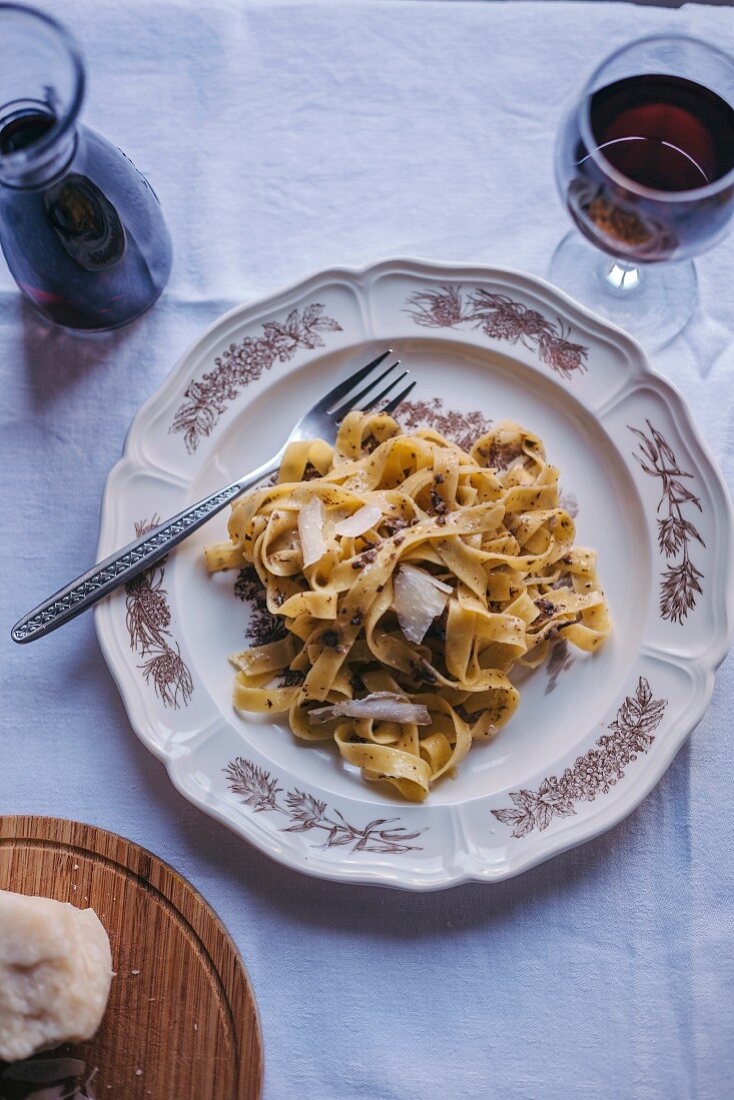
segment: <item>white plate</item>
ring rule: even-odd
[[[235,713],[231,704],[232,673],[226,655],[268,631],[262,613],[247,603],[248,582],[229,573],[208,576],[201,557],[204,543],[225,537],[226,514],[214,519],[151,575],[99,605],[95,617],[100,642],[139,738],[166,764],[173,783],[186,797],[282,863],[322,877],[422,890],[509,877],[614,825],[634,808],[660,778],[710,700],[715,668],[726,653],[732,620],[732,509],[725,487],[679,393],[654,372],[636,342],[540,280],[516,272],[395,260],[362,271],[330,270],[262,302],[232,310],[207,331],[138,413],[104,494],[99,555],[106,555],[133,537],[137,526],[169,515],[270,457],[301,412],[339,378],[390,345],[419,381],[403,420],[410,426],[426,422],[455,437],[475,434],[487,420],[516,419],[542,436],[578,525],[577,541],[599,549],[598,567],[613,617],[614,635],[595,657],[557,650],[550,665],[524,677],[518,711],[492,742],[474,746],[455,779],[438,784],[423,805],[408,805],[362,780],[331,747],[300,744],[284,726]]]

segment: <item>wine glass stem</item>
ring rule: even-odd
[[[619,295],[625,295],[639,290],[643,277],[641,269],[633,264],[616,258],[611,260],[604,258],[602,269],[602,279],[608,290]]]

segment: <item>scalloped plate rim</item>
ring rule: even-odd
[[[629,816],[658,783],[708,708],[713,690],[715,672],[727,654],[734,628],[734,570],[728,569],[722,626],[705,651],[689,661],[667,654],[672,664],[690,664],[700,675],[690,677],[695,691],[692,717],[672,724],[679,729],[674,738],[667,732],[665,748],[655,763],[638,772],[608,810],[577,821],[572,836],[565,829],[543,837],[543,842],[514,852],[501,864],[478,871],[447,871],[445,866],[432,875],[395,866],[395,876],[351,862],[347,867],[321,859],[314,848],[305,859],[283,847],[276,854],[259,833],[252,832],[244,813],[235,817],[224,801],[217,805],[184,782],[176,767],[188,750],[164,746],[149,733],[148,709],[142,691],[130,687],[129,666],[113,651],[118,642],[105,604],[96,605],[94,619],[99,643],[136,735],[165,766],[173,787],[185,798],[247,840],[273,860],[292,869],[325,880],[374,885],[417,891],[432,891],[471,882],[486,883],[514,877],[559,853],[600,835]],[[596,314],[541,277],[516,269],[473,263],[446,262],[394,256],[359,267],[335,266],[313,272],[289,285],[231,308],[212,322],[182,354],[160,384],[136,412],[127,431],[120,459],[110,470],[101,500],[98,556],[101,552],[112,507],[111,492],[115,478],[128,466],[133,470],[141,468],[133,453],[135,428],[144,421],[145,415],[173,393],[177,384],[190,376],[187,365],[201,353],[201,349],[236,320],[244,325],[253,317],[310,290],[311,285],[349,279],[361,284],[374,274],[396,271],[452,279],[463,272],[476,279],[507,278],[524,282],[592,326],[598,335],[624,350],[631,369],[628,377],[613,396],[613,403],[646,384],[662,395],[688,449],[693,441],[704,466],[709,492],[714,484],[723,509],[716,512],[717,533],[724,532],[731,547],[734,524],[734,509],[725,481],[680,389],[654,369],[643,348],[626,331]],[[166,476],[163,468],[147,465],[146,470]],[[721,559],[720,545],[717,541],[717,559]],[[463,343],[459,332],[451,337]]]

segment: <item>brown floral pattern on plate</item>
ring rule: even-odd
[[[575,804],[581,801],[594,801],[597,796],[608,792],[613,785],[624,777],[626,768],[641,754],[646,753],[654,740],[653,732],[661,722],[667,703],[666,699],[654,699],[648,681],[640,676],[635,692],[623,701],[613,722],[608,727],[610,732],[597,740],[595,748],[578,757],[572,768],[567,768],[560,777],[552,776],[544,779],[537,790],[524,789],[508,792],[515,807],[490,810],[497,820],[512,827],[512,837],[523,838],[535,829],[544,831],[555,818],[576,815]]]
[[[681,469],[672,450],[661,433],[646,419],[647,433],[628,424],[628,429],[638,437],[638,452],[632,454],[646,474],[660,479],[662,488],[657,510],[658,547],[668,565],[663,574],[660,589],[659,607],[662,618],[680,624],[695,606],[697,594],[703,593],[700,583],[704,575],[693,563],[690,557],[689,545],[693,539],[705,548],[704,541],[695,525],[683,513],[683,507],[692,506],[702,512],[701,501],[684,482],[692,478],[692,474]]]
[[[185,391],[183,400],[176,412],[169,433],[183,433],[187,450],[193,454],[202,438],[209,435],[229,404],[236,399],[242,389],[259,378],[276,363],[289,361],[299,348],[313,349],[325,345],[321,333],[341,331],[341,325],[335,320],[323,314],[323,304],[315,303],[303,308],[301,312],[294,308],[283,322],[270,321],[262,325],[263,333],[259,336],[247,336],[238,344],[232,343],[221,356],[215,357],[214,368],[199,379],[192,380]]]
[[[350,824],[337,809],[329,810],[326,803],[297,788],[285,792],[278,784],[278,779],[272,777],[271,773],[243,757],[237,757],[225,770],[228,786],[233,793],[241,796],[243,803],[255,812],[277,812],[289,819],[291,823],[281,831],[294,833],[318,830],[322,835],[323,843],[317,846],[321,848],[348,847],[351,852],[370,852],[386,854],[394,854],[423,849],[418,845],[408,843],[419,838],[426,830],[410,832],[403,826],[394,826],[401,818],[376,818],[360,828]]]
[[[194,688],[191,672],[181,656],[179,644],[173,640],[170,630],[171,616],[166,591],[163,587],[166,557],[158,563],[126,584],[126,625],[131,647],[142,659],[141,669],[146,683],[152,683],[156,694],[164,706],[176,709],[188,705]],[[157,515],[149,521],[135,522],[136,537],[141,537],[156,528],[161,522]]]
[[[419,326],[441,328],[455,328],[463,324],[469,324],[482,330],[487,337],[515,344],[519,343],[528,349],[537,351],[540,360],[565,379],[587,370],[588,347],[570,340],[571,327],[559,317],[553,322],[539,312],[506,295],[478,288],[464,292],[461,285],[444,285],[437,290],[416,292],[408,299],[405,310]]]
[[[464,412],[446,408],[441,398],[434,397],[426,401],[402,401],[396,417],[405,431],[413,431],[422,427],[428,427],[437,431],[464,449],[470,450],[476,441],[490,430],[492,421],[478,411]]]

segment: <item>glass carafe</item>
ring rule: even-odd
[[[171,264],[171,242],[158,200],[150,185],[126,155],[99,134],[78,122],[86,78],[79,48],[65,28],[43,13],[18,5],[0,3],[0,245],[20,290],[45,317],[71,329],[100,330],[115,328],[139,316],[155,302],[167,282]]]

